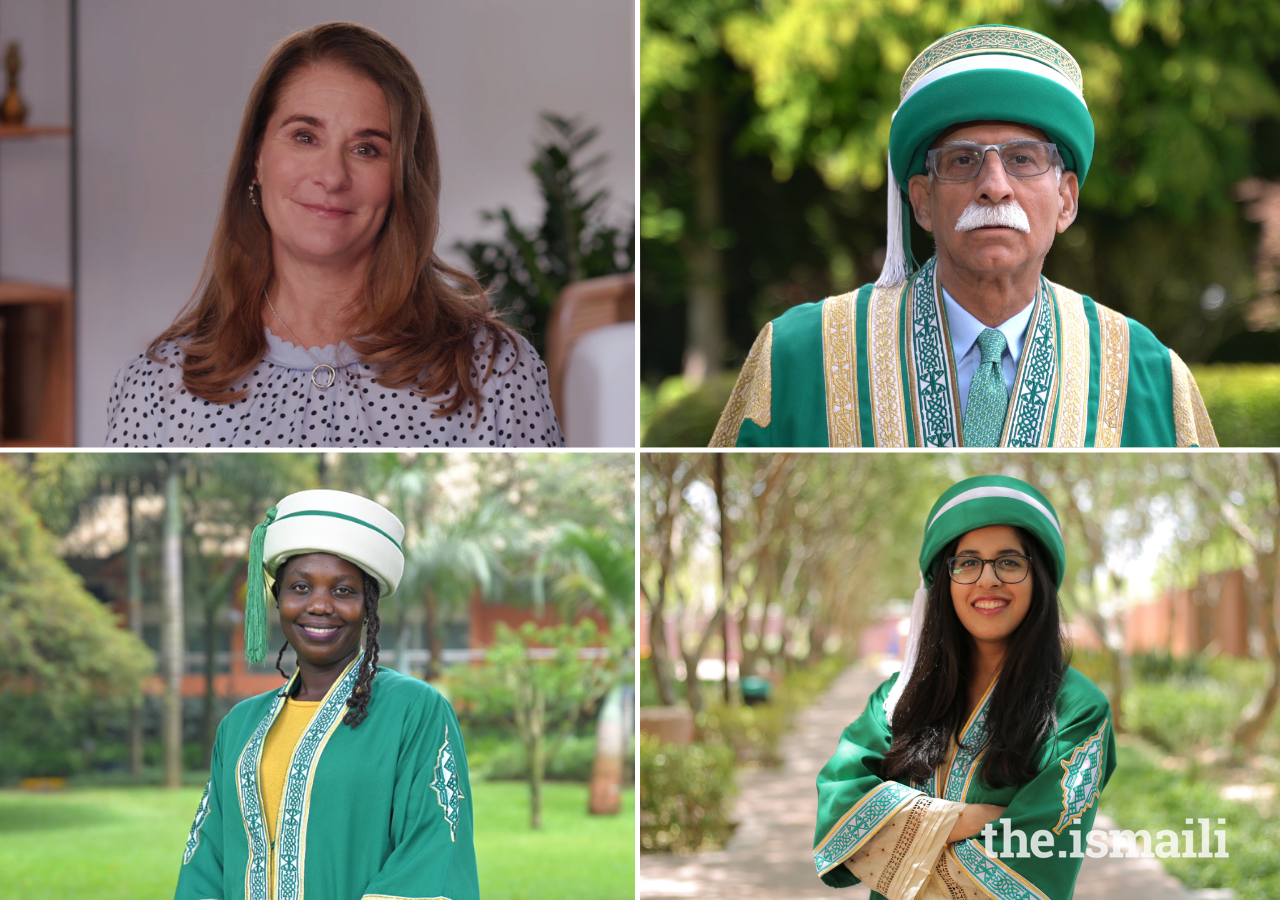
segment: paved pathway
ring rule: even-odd
[[[684,857],[661,854],[641,854],[639,896],[647,900],[693,897],[710,900],[868,900],[870,892],[863,884],[836,894],[816,877],[812,864],[811,845],[817,804],[814,786],[817,773],[835,749],[841,730],[861,713],[869,695],[882,679],[875,673],[852,667],[840,676],[818,702],[802,712],[781,745],[785,763],[779,768],[742,774],[734,818],[741,823],[726,850]],[[1185,900],[1193,898],[1176,880],[1164,873],[1157,860],[1105,858],[1084,860],[1075,893],[1077,900]],[[1101,830],[1116,826],[1100,814],[1094,828]]]

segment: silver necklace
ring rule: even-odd
[[[316,364],[311,373],[311,380],[314,386],[323,390],[333,385],[336,380],[336,371],[333,366],[320,362],[310,351],[278,314],[270,300],[266,289],[264,289],[264,298],[276,319],[290,335],[298,346],[302,348],[307,355]],[[318,373],[323,373],[328,376],[322,381],[317,378]]]

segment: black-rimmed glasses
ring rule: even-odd
[[[987,563],[991,563],[993,570],[1000,581],[1006,584],[1015,584],[1024,581],[1030,571],[1031,558],[1022,555],[1010,554],[991,559],[983,559],[971,556],[955,556],[946,559],[946,567],[952,581],[961,584],[972,584],[978,581]]]
[[[1028,140],[1020,140],[992,145],[983,145],[963,143],[949,144],[928,151],[927,157],[930,170],[940,179],[946,181],[967,181],[977,177],[983,165],[988,151],[995,150],[1007,173],[1012,176],[1024,178],[1037,176],[1045,173],[1061,158],[1055,144]]]

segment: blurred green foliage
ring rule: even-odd
[[[0,575],[5,585],[0,597],[0,708],[12,705],[23,712],[16,717],[31,725],[38,722],[55,729],[92,709],[97,713],[126,710],[139,698],[142,680],[155,668],[154,654],[131,632],[118,628],[114,614],[85,590],[81,581],[60,558],[58,543],[24,499],[24,480],[6,463],[0,461]]]
[[[1263,789],[1251,800],[1225,799],[1225,789],[1232,785],[1243,795],[1249,788],[1274,784],[1280,769],[1275,757],[1280,748],[1280,721],[1273,719],[1257,746],[1259,754],[1242,767],[1232,764],[1226,754],[1236,718],[1267,679],[1267,663],[1259,660],[1196,656],[1174,657],[1165,652],[1132,656],[1130,668],[1134,682],[1125,693],[1125,715],[1130,734],[1118,736],[1118,767],[1102,795],[1101,808],[1129,830],[1147,829],[1154,836],[1158,829],[1181,830],[1186,816],[1226,819],[1227,843],[1228,859],[1166,859],[1161,864],[1189,888],[1234,889],[1237,900],[1260,900],[1280,896],[1280,864],[1274,849],[1280,842],[1280,819],[1275,814],[1276,798]]]
[[[1197,366],[1193,372],[1215,429],[1219,445],[1223,447],[1263,447],[1280,446],[1280,366],[1241,364],[1231,365]]]
[[[1200,0],[965,0],[641,0],[641,109],[642,375],[652,384],[681,370],[686,334],[687,259],[694,245],[715,247],[723,256],[727,365],[741,361],[759,327],[791,306],[851,289],[876,278],[885,242],[885,156],[902,73],[915,55],[937,37],[965,26],[994,22],[1032,28],[1061,43],[1079,61],[1098,139],[1076,224],[1058,239],[1046,263],[1046,275],[1138,320],[1190,362],[1203,362],[1220,343],[1245,329],[1242,312],[1255,293],[1253,251],[1257,233],[1236,204],[1235,186],[1247,177],[1280,178],[1280,3],[1233,4]],[[718,223],[695,214],[695,184],[689,161],[696,142],[710,134],[717,144],[720,198]],[[920,260],[931,254],[928,236],[916,227],[913,246]],[[708,131],[708,108],[719,116]]]
[[[671,851],[687,853],[721,848],[733,831],[729,820],[730,802],[736,791],[734,776],[734,756],[731,748],[717,744],[695,744],[684,746],[663,743],[653,736],[642,734],[640,740],[640,845],[642,851]]]

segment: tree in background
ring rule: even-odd
[[[51,728],[85,714],[118,708],[123,714],[138,700],[143,679],[155,668],[154,654],[131,632],[118,628],[109,610],[88,593],[58,555],[58,545],[25,500],[23,479],[6,463],[0,461],[0,566],[6,587],[0,594],[0,702],[9,711],[0,717],[0,742],[8,743],[3,734],[24,723]],[[0,756],[16,757],[23,741],[19,740]],[[12,710],[18,704],[26,713],[15,717]]]
[[[631,671],[625,660],[626,649],[634,643],[631,632],[614,630],[601,637],[590,618],[575,624],[541,628],[527,622],[517,631],[499,622],[494,643],[488,650],[484,665],[455,671],[457,696],[480,714],[506,719],[514,726],[527,754],[531,810],[530,827],[542,828],[542,785],[549,761],[554,757],[565,737],[593,710],[608,691]],[[588,656],[583,651],[603,642],[602,651]]]

